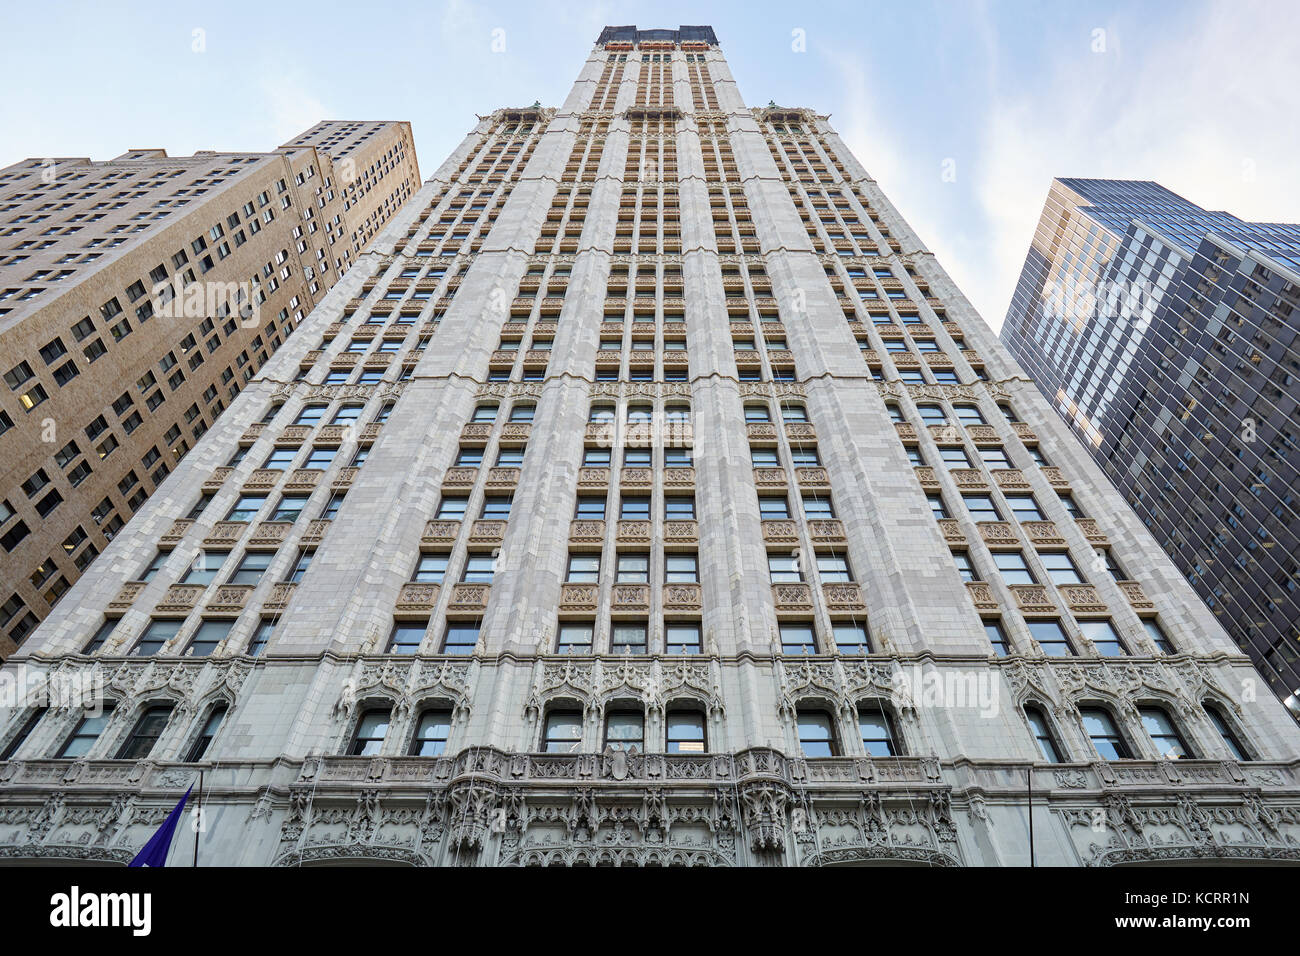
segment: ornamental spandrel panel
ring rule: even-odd
[[[508,521],[493,519],[480,519],[472,523],[470,533],[470,544],[500,544],[504,539]]]
[[[471,467],[451,467],[444,474],[442,484],[444,489],[464,490],[473,486],[477,479],[478,469]]]
[[[263,603],[264,610],[285,610],[291,599],[298,584],[292,582],[278,582],[273,585],[269,594]]]
[[[991,472],[998,487],[1005,491],[1029,491],[1031,486],[1020,469],[996,469]]]
[[[669,467],[664,470],[663,477],[663,483],[666,490],[688,490],[694,487],[696,483],[696,471],[694,467]]]
[[[851,611],[863,613],[867,610],[859,584],[854,583],[842,582],[824,584],[822,588],[823,598],[828,608],[832,611]]]
[[[127,610],[131,608],[135,600],[147,585],[145,582],[129,581],[122,585],[118,592],[108,605],[109,610]]]
[[[223,466],[214,469],[211,476],[203,482],[202,491],[206,493],[214,493],[219,491],[224,483],[234,471],[233,467],[227,466]]]
[[[1036,546],[1054,546],[1066,544],[1066,540],[1062,537],[1056,524],[1049,521],[1031,521],[1022,522],[1021,526],[1028,540]]]
[[[976,524],[980,533],[981,539],[986,545],[992,548],[1001,547],[1014,547],[1020,544],[1015,525],[1008,522],[999,522],[983,521]]]
[[[606,522],[602,520],[577,519],[571,522],[569,539],[571,544],[577,545],[598,546],[604,544]]]
[[[772,585],[773,597],[778,612],[794,612],[805,613],[813,610],[812,589],[807,583],[781,583]]]
[[[462,583],[453,584],[447,609],[456,612],[473,611],[480,612],[486,609],[490,593],[490,585],[477,583]]]
[[[620,472],[620,485],[625,488],[638,489],[648,489],[652,487],[654,472],[651,468],[631,467],[623,467]]]
[[[950,544],[962,544],[966,543],[966,536],[958,519],[938,519],[938,524],[945,541]]]
[[[928,491],[936,491],[940,490],[941,486],[935,469],[928,467],[915,467],[914,472],[923,490]]]
[[[561,590],[560,607],[561,611],[572,612],[593,612],[597,609],[599,602],[599,586],[591,583],[564,583]]]
[[[650,588],[648,584],[639,584],[617,583],[613,588],[611,599],[611,613],[620,614],[634,613],[641,614],[648,613],[650,606]]]
[[[312,432],[312,426],[291,424],[282,428],[280,432],[275,438],[275,445],[280,446],[297,446],[310,439]]]
[[[697,544],[699,539],[698,523],[694,520],[668,520],[663,523],[663,534],[665,547],[671,548],[675,546],[693,546]]]
[[[229,615],[236,615],[241,612],[247,604],[248,599],[254,589],[252,585],[220,585],[215,590],[205,606],[205,612]]]
[[[1075,522],[1077,527],[1091,544],[1098,547],[1109,547],[1109,538],[1100,528],[1095,519],[1085,518],[1078,518]]]
[[[1000,606],[996,596],[991,586],[984,582],[966,582],[967,590],[978,611],[993,611],[998,610]]]
[[[203,546],[208,547],[217,547],[235,545],[249,526],[247,522],[225,521],[215,523],[211,531],[203,540]]]
[[[359,471],[359,467],[349,466],[340,469],[336,476],[331,483],[331,488],[335,490],[346,490],[354,482]]]
[[[765,543],[797,544],[799,540],[798,527],[795,521],[787,519],[762,520],[761,524],[763,539]]]
[[[1071,584],[1067,585],[1059,585],[1057,589],[1062,599],[1071,611],[1083,613],[1103,613],[1107,611],[1107,606],[1101,599],[1095,586],[1082,584]]]
[[[1045,586],[1034,584],[1014,584],[1008,586],[1015,598],[1018,607],[1022,612],[1031,613],[1052,613],[1056,611],[1056,606],[1052,601]]]
[[[1041,467],[1040,471],[1044,478],[1055,488],[1060,491],[1069,491],[1070,485],[1068,480],[1060,468],[1056,467]]]
[[[160,539],[160,544],[167,545],[174,545],[178,543],[183,539],[185,535],[194,524],[194,520],[190,519],[176,519]]]
[[[432,611],[437,601],[440,591],[440,586],[434,583],[418,582],[407,582],[400,588],[395,607],[398,613],[427,613]]]
[[[454,544],[459,535],[461,522],[449,520],[431,520],[426,523],[424,532],[421,538],[421,546],[448,545]]]
[[[649,544],[652,536],[652,525],[650,521],[636,520],[625,520],[618,520],[616,532],[618,542],[623,543]]]
[[[155,612],[171,614],[187,612],[195,607],[206,589],[204,585],[173,584],[168,589],[162,600],[156,605]]]
[[[1140,582],[1134,581],[1118,581],[1118,585],[1132,607],[1136,610],[1150,610],[1154,608],[1154,604],[1146,594]]]
[[[243,492],[248,493],[259,493],[269,491],[275,487],[283,475],[283,471],[276,469],[257,469],[250,474],[243,485]]]
[[[664,586],[662,595],[665,612],[699,612],[702,608],[702,592],[701,585],[690,583],[669,583]]]
[[[988,486],[985,474],[977,469],[958,468],[949,470],[949,475],[959,488],[966,490],[987,490]]]
[[[318,469],[295,469],[290,475],[286,485],[286,490],[301,491],[311,491],[318,485],[324,472]]]
[[[255,525],[248,542],[250,546],[259,547],[277,547],[286,540],[293,526],[292,522],[280,521],[263,521]]]

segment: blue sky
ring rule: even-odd
[[[1257,220],[1300,221],[1300,3],[1272,2],[1035,3],[951,0],[823,3],[450,3],[188,3],[142,2],[24,4],[0,14],[0,67],[9,95],[0,100],[0,167],[27,156],[114,156],[132,147],[156,146],[178,155],[202,149],[262,150],[274,147],[322,118],[411,120],[423,175],[430,175],[481,114],[501,106],[561,102],[603,24],[635,24],[643,28],[713,24],[747,103],[810,106],[824,113],[992,326],[999,327],[1049,183],[1055,175],[1155,179],[1197,203]],[[794,30],[803,30],[807,49],[793,50]],[[493,52],[494,31],[502,29],[505,50]]]

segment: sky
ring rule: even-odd
[[[1290,0],[1032,3],[967,0],[911,0],[801,3],[468,2],[355,2],[50,2],[0,10],[0,133],[0,167],[27,157],[85,156],[104,160],[136,147],[162,147],[175,156],[202,150],[269,150],[322,119],[410,120],[423,176],[430,176],[482,115],[502,106],[561,104],[603,25],[635,24],[642,29],[711,24],[748,105],[802,106],[830,115],[830,122],[992,327],[999,328],[1053,176],[1151,179],[1203,206],[1254,220],[1300,222],[1300,4]]]

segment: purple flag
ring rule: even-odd
[[[175,830],[193,786],[191,785],[159,829],[130,863],[129,867],[164,867]]]

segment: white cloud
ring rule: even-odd
[[[267,75],[260,81],[269,115],[270,127],[276,141],[273,145],[277,146],[300,134],[323,120],[354,118],[336,116],[330,107],[309,92],[310,82],[298,74]]]
[[[1300,150],[1300,128],[1293,122],[1300,69],[1300,9],[1240,3],[1186,10],[1183,29],[1144,32],[1139,24],[1107,26],[1107,53],[1061,56],[1057,72],[1010,95],[997,95],[987,110],[977,200],[987,221],[989,262],[962,285],[974,304],[995,327],[1001,323],[1052,176],[1152,179],[1206,208],[1224,209],[1245,219],[1300,221],[1300,191],[1295,178],[1295,157]]]

